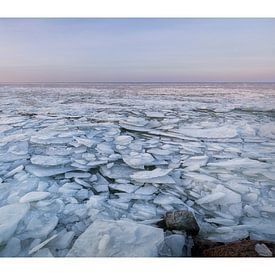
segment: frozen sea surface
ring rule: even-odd
[[[188,254],[188,236],[163,231],[154,225],[167,211],[187,209],[194,213],[200,228],[199,234],[202,238],[216,241],[229,242],[249,237],[250,239],[275,241],[275,84],[265,83],[258,84],[246,83],[126,84],[63,84],[0,84],[0,256],[103,256],[129,255],[128,250],[135,256],[179,256]],[[89,242],[93,243],[93,247],[84,247]],[[127,233],[124,237],[120,234],[121,230]],[[151,242],[143,241],[144,235]]]

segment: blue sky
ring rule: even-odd
[[[63,82],[94,81],[216,81],[275,81],[275,19],[264,19],[0,19],[0,82],[59,81]]]

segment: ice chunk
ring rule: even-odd
[[[118,179],[129,179],[131,174],[135,171],[134,169],[127,166],[128,165],[120,164],[115,164],[109,169],[108,170],[107,166],[101,166],[100,169],[101,174],[109,178]]]
[[[30,160],[31,160],[32,164],[44,166],[51,166],[64,165],[70,163],[70,160],[66,158],[62,157],[55,156],[39,155],[36,155],[32,156]]]
[[[225,197],[225,193],[220,192],[216,192],[205,196],[202,198],[197,200],[196,203],[198,204],[202,204],[211,203]]]
[[[67,232],[66,230],[62,230],[58,235],[56,239],[55,239],[49,243],[49,246],[54,248],[55,249],[65,249],[69,247],[75,235],[75,233],[76,232],[72,231]]]
[[[140,127],[144,126],[149,123],[148,122],[145,118],[140,117],[136,117],[130,116],[125,121],[121,121],[120,124],[126,124]]]
[[[79,178],[75,178],[75,182],[80,185],[84,187],[89,188],[91,187],[91,185],[85,181]]]
[[[77,198],[79,200],[84,200],[89,198],[89,191],[86,189],[82,189],[80,190],[75,194],[75,198]]]
[[[161,194],[159,194],[154,200],[153,202],[157,204],[163,205],[176,204],[184,204],[184,202],[180,199],[171,195]]]
[[[140,203],[136,202],[131,209],[131,215],[130,215],[132,218],[141,220],[146,219],[151,219],[156,218],[156,206],[152,204],[148,203]]]
[[[137,191],[136,189],[135,194],[146,195],[151,195],[155,193],[156,191],[157,193],[157,188],[151,185],[147,185],[143,187],[140,187]]]
[[[5,178],[11,177],[17,173],[22,171],[24,168],[24,166],[23,165],[19,165],[19,166],[15,168],[5,175]]]
[[[94,143],[95,145],[95,142],[93,140],[85,138],[75,137],[74,138],[78,145],[79,146],[83,145],[90,148],[90,146],[91,148]]]
[[[269,179],[275,181],[275,172],[265,171],[263,171],[262,174]]]
[[[173,154],[173,151],[165,149],[153,148],[154,149],[150,149],[149,148],[148,153],[150,153],[154,155],[163,156],[167,156]]]
[[[91,174],[87,172],[68,172],[66,173],[65,174],[65,178],[87,178],[91,177]]]
[[[34,254],[31,256],[35,257],[53,257],[53,256],[50,250],[48,249],[50,248],[43,248],[39,250]]]
[[[136,168],[142,169],[147,165],[152,165],[154,161],[154,159],[151,154],[145,153],[140,153],[132,152],[128,155],[123,155],[122,157],[124,162],[131,167]]]
[[[180,164],[184,167],[188,167],[185,169],[189,171],[194,171],[199,169],[200,167],[205,166],[208,160],[208,156],[193,156],[195,157],[191,157],[186,160],[185,160]]]
[[[0,162],[6,163],[7,162],[11,162],[21,160],[25,160],[29,158],[29,155],[27,154],[23,155],[19,155],[11,153],[5,153],[1,154],[0,152]]]
[[[110,184],[109,187],[116,190],[122,191],[127,193],[131,193],[135,191],[136,189],[137,191],[138,186],[137,186],[130,184]]]
[[[28,254],[30,255],[36,252],[42,248],[46,245],[51,241],[57,237],[57,234],[54,235],[41,243],[37,245],[30,250]]]
[[[259,244],[259,243],[255,245],[255,250],[260,256],[271,257],[272,257],[272,253],[268,247],[264,244]]]
[[[86,166],[85,164],[83,168],[87,167],[92,168],[94,168],[103,164],[109,163],[108,162],[108,160],[99,160],[97,161],[91,161],[86,164]]]
[[[184,135],[192,137],[201,138],[219,139],[220,138],[232,138],[237,136],[237,132],[235,128],[231,126],[221,126],[223,127],[207,128],[203,129],[195,128],[183,128],[178,131]]]
[[[109,143],[105,142],[106,143],[101,143],[96,146],[96,149],[99,153],[107,155],[111,155],[114,154],[113,148],[112,147]]]
[[[147,117],[156,118],[164,118],[165,116],[166,115],[160,112],[152,111],[148,111],[146,112],[145,113]]]
[[[212,234],[208,234],[210,235],[206,237],[206,239],[217,242],[223,242],[225,243],[232,242],[240,240],[245,239],[249,236],[249,232],[247,230],[243,229],[238,229],[240,230],[235,230],[226,232],[224,233],[219,232]]]
[[[125,135],[122,135],[115,138],[115,143],[119,145],[125,146],[130,144],[132,142],[133,138],[133,137]]]
[[[212,167],[222,168],[226,169],[231,170],[246,168],[258,168],[270,166],[265,163],[247,158],[240,158],[238,159],[234,159],[217,162],[211,162],[207,164],[207,166]]]
[[[231,225],[236,225],[236,222],[233,220],[226,219],[217,217],[217,218],[206,219],[204,220],[210,223],[214,223],[222,225],[230,226]]]
[[[271,123],[266,123],[260,126],[259,129],[259,135],[263,137],[268,138],[275,139],[275,127],[274,122],[269,122]]]
[[[222,205],[235,204],[241,203],[241,195],[227,188],[222,185],[218,184],[215,189],[212,190],[213,193],[216,192],[224,193],[225,195],[225,197],[220,200],[219,201],[218,203]]]
[[[148,182],[148,180],[165,176],[169,174],[173,169],[165,169],[157,168],[151,171],[143,171],[137,172],[131,175],[131,179],[132,179],[138,182]]]
[[[83,234],[77,239],[72,248],[67,255],[71,257],[94,257],[98,256],[105,257],[111,256],[116,257],[143,257],[158,256],[158,246],[163,242],[164,238],[162,229],[136,223],[131,221],[121,220],[116,221],[96,220],[93,224],[89,226]]]
[[[26,194],[22,197],[21,197],[19,201],[22,203],[37,201],[42,200],[50,196],[50,193],[48,192],[30,192]]]
[[[185,243],[185,236],[180,234],[173,234],[166,237],[165,237],[164,241],[160,247],[159,251],[159,255],[161,256],[170,257],[179,257],[186,256],[185,253],[184,249]]]
[[[113,200],[108,200],[108,204],[110,204],[110,205],[115,207],[118,208],[125,210],[128,210],[129,206],[129,203],[127,202],[122,202],[118,199],[111,199]]]
[[[259,217],[260,215],[259,211],[258,211],[253,207],[250,205],[245,205],[244,208],[245,214],[249,217]]]
[[[75,170],[75,168],[71,167],[45,167],[29,164],[31,165],[26,165],[25,170],[34,175],[38,177],[45,177],[52,176],[65,173],[71,171]]]
[[[184,173],[185,178],[186,177],[189,177],[197,181],[204,182],[217,182],[219,181],[215,178],[201,173],[190,172],[186,172],[188,173]]]
[[[18,224],[24,217],[28,211],[30,207],[28,203],[21,203],[23,204],[17,203],[19,204],[12,204],[4,206],[0,208],[0,243],[5,242],[12,236],[16,229]]]
[[[260,233],[266,234],[275,235],[274,219],[256,218],[249,217],[245,217],[242,219],[242,223],[245,225],[247,225],[250,230],[255,232]]]
[[[247,193],[249,194],[245,194],[243,197],[243,199],[244,201],[252,203],[257,201],[258,197],[259,196],[255,193]]]
[[[26,225],[24,229],[20,233],[20,239],[25,240],[23,239],[34,238],[46,238],[50,232],[52,232],[56,226],[58,222],[58,220],[57,216],[52,213],[37,213],[37,211],[33,212],[29,211],[32,213],[30,213],[25,217],[24,222]]]
[[[18,238],[12,237],[8,242],[3,250],[1,250],[0,255],[0,256],[5,257],[14,257],[18,255],[20,253],[21,249],[21,242]]]

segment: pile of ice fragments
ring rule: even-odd
[[[108,96],[99,94],[88,89],[48,88],[44,92],[39,88],[1,87],[0,140],[0,256],[181,256],[186,255],[186,234],[165,232],[155,225],[167,211],[185,209],[194,213],[200,228],[199,234],[202,238],[215,241],[228,242],[244,239],[275,241],[275,134],[274,111],[265,107],[275,105],[274,97],[269,93],[262,98],[262,105],[253,97],[227,98],[217,92],[213,100],[198,94],[187,97],[171,97],[170,91],[184,89],[179,87],[170,87],[159,101],[159,88],[150,88],[146,96],[146,87],[138,87],[136,94],[129,88],[126,98],[119,98],[108,90]],[[200,87],[207,92],[210,88]],[[250,106],[246,110],[241,106]]]

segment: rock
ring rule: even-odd
[[[93,224],[89,226],[86,230],[75,242],[72,248],[68,253],[67,256],[72,257],[107,257],[111,256],[116,257],[143,257],[158,256],[158,246],[164,241],[164,235],[162,230],[154,227],[140,224],[132,221],[124,220],[113,221],[103,220],[95,220]]]
[[[187,234],[192,235],[197,235],[200,229],[194,216],[192,212],[185,210],[178,210],[180,211],[168,212],[166,213],[165,218],[164,218],[167,229],[172,230],[182,230],[186,232]]]
[[[260,242],[249,240],[245,240],[224,244],[223,243],[207,241],[195,238],[194,241],[194,246],[192,249],[192,256],[207,257],[259,257],[259,255],[256,251],[256,246]],[[275,251],[275,244],[265,242],[264,246],[265,245],[271,253],[273,250],[273,256]],[[257,248],[262,251],[262,246],[261,249]],[[264,250],[267,251],[267,249]]]

